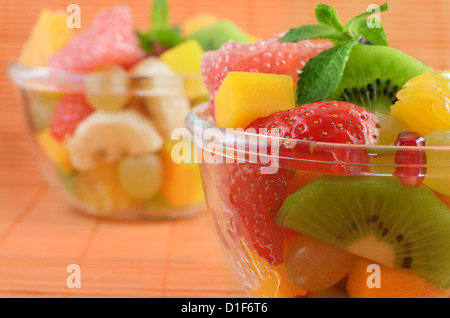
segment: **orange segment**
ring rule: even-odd
[[[405,271],[397,270],[393,269],[364,258],[358,258],[354,263],[349,273],[346,288],[349,295],[353,298],[419,298],[423,296],[427,282],[423,278]],[[368,282],[374,282],[372,275],[377,275],[368,267],[373,264],[378,265],[380,269],[378,278],[380,283],[379,287],[370,288]]]
[[[441,130],[450,130],[450,71],[431,71],[418,76],[410,80],[403,89],[398,92],[397,97],[399,99],[391,108],[391,114],[401,119],[415,131],[424,136],[434,131]]]

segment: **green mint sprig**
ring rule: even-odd
[[[309,59],[299,75],[296,90],[296,101],[298,105],[324,100],[333,94],[336,90],[341,82],[344,70],[352,49],[356,45],[362,45],[358,42],[363,38],[375,45],[381,45],[388,46],[387,38],[383,27],[380,20],[375,16],[371,16],[377,12],[375,8],[366,12],[360,14],[352,18],[344,26],[341,22],[334,8],[331,6],[323,4],[318,4],[315,10],[316,19],[319,24],[309,24],[290,29],[286,34],[279,39],[280,42],[296,42],[308,39],[329,39],[335,46],[322,52],[313,58]],[[385,3],[378,7],[379,12],[383,12],[388,10],[388,5]],[[369,25],[368,18],[372,19]]]
[[[166,0],[153,0],[153,4],[151,14],[152,27],[149,31],[142,33],[138,31],[137,33],[142,49],[148,53],[152,53],[155,49],[155,45],[158,44],[166,48],[170,48],[180,44],[183,40],[180,28],[176,26],[171,27],[169,23],[169,8]]]

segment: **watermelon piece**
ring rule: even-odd
[[[123,5],[101,10],[95,17],[89,29],[78,34],[60,50],[54,53],[47,62],[47,66],[72,71],[91,71],[98,68],[110,65],[119,65],[125,68],[129,67],[144,57],[145,54],[141,47],[138,38],[132,25],[132,14],[130,9],[127,5]]]

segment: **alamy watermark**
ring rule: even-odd
[[[180,141],[172,148],[171,156],[174,163],[202,163],[202,162],[214,164],[223,163],[251,163],[261,165],[261,174],[273,174],[277,172],[279,167],[280,129],[275,128],[271,129],[261,128],[258,130],[250,128],[243,131],[243,129],[224,129],[213,127],[203,128],[201,120],[194,122],[192,135],[186,128],[180,127],[173,130],[171,139]],[[182,142],[185,139],[191,139],[187,136],[192,136],[192,138],[201,142],[201,153],[193,157],[191,143]],[[284,145],[289,147],[289,143],[283,142]]]
[[[375,4],[371,4],[367,7],[367,11],[371,11],[375,12],[373,13],[366,19],[366,23],[367,27],[372,28],[380,28],[381,26],[381,18],[380,9],[379,5]]]
[[[66,21],[67,27],[70,29],[77,29],[81,28],[81,9],[79,5],[75,4],[71,4],[67,6],[66,12],[71,14],[67,17]]]

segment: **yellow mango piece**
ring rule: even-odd
[[[185,76],[184,82],[185,86],[184,92],[188,97],[191,100],[195,99],[199,97],[208,95],[208,92],[202,78],[200,63],[204,53],[203,49],[195,39],[190,39],[166,51],[160,55],[159,59],[166,64],[175,72]]]
[[[41,148],[51,161],[60,169],[65,172],[69,173],[73,171],[73,168],[70,160],[69,153],[64,144],[55,139],[51,134],[49,129],[45,129],[36,136],[36,140]]]
[[[32,67],[45,66],[48,58],[56,51],[63,47],[74,36],[74,31],[67,26],[67,14],[64,12],[54,12],[46,9],[41,12],[37,21],[32,30],[32,31],[23,48],[18,62],[22,65]]]
[[[193,144],[187,138],[180,141],[167,141],[160,153],[163,165],[164,173],[163,183],[161,189],[161,193],[165,200],[173,206],[178,207],[199,203],[204,201],[204,194],[202,182],[198,163],[195,163],[195,149]]]
[[[171,69],[177,73],[182,74],[201,73],[201,69],[200,64],[204,51],[200,45],[195,39],[191,39],[184,42],[172,48],[167,50],[160,55],[159,59],[168,65]]]
[[[289,109],[295,107],[293,83],[292,77],[287,75],[283,75],[249,72],[230,72],[224,79],[215,96],[215,114],[216,124],[221,127],[228,128],[245,128],[257,118],[268,116],[274,112]]]

